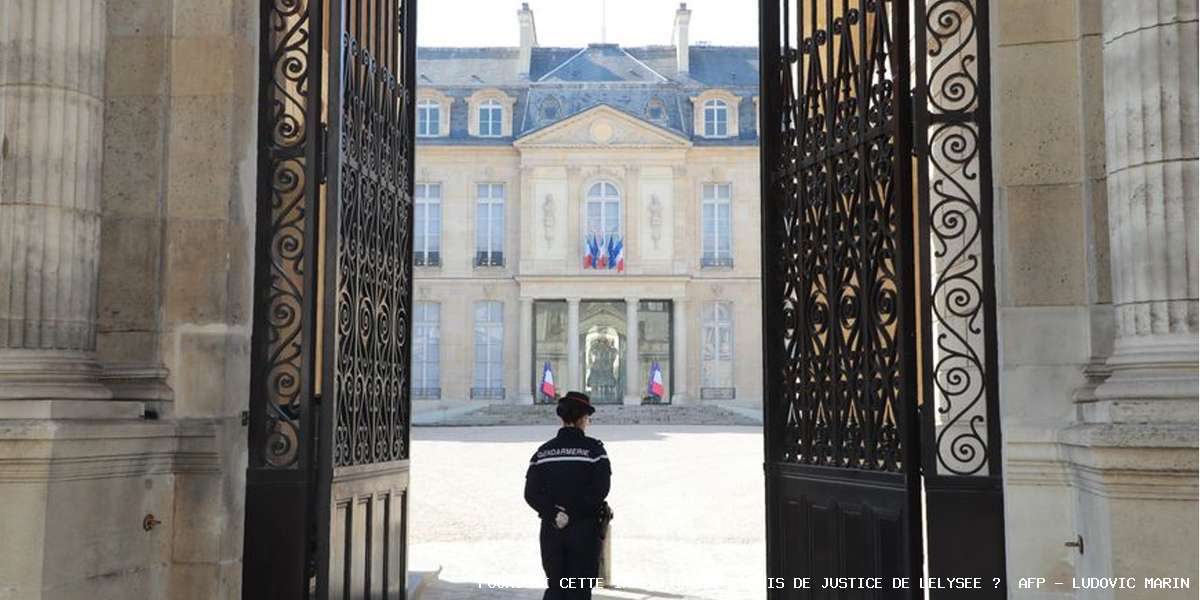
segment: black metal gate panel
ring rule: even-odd
[[[986,590],[972,592],[983,597],[1005,597],[1004,554],[993,269],[986,0],[761,0],[764,345],[768,575],[785,579],[770,597],[913,597],[925,594],[921,586],[892,589],[890,577],[918,578],[926,568],[931,577],[981,577]],[[819,589],[824,577],[883,577],[884,590]],[[813,589],[793,589],[792,577],[812,577]]]
[[[410,384],[411,244],[415,68],[415,0],[271,0],[260,5],[259,176],[248,471],[243,598],[392,599],[405,597]]]
[[[914,20],[922,31],[915,37],[915,146],[917,158],[920,279],[919,284],[922,372],[922,444],[929,573],[932,577],[981,577],[986,587],[972,593],[981,598],[1006,598],[993,253],[988,2],[984,0],[914,0]],[[949,593],[933,589],[932,597]]]
[[[411,0],[342,0],[330,10],[330,47],[328,195],[332,200],[325,216],[324,298],[330,319],[324,331],[325,359],[322,366],[322,436],[319,444],[317,594],[320,599],[401,599],[405,597],[410,388],[413,185],[415,98],[415,2]]]
[[[904,577],[917,578],[921,569],[917,395],[917,348],[914,291],[913,211],[907,1],[763,0],[762,11],[763,134],[764,330],[768,576],[785,578],[785,588],[770,590],[772,598],[907,597],[917,591],[820,590],[824,577]],[[812,577],[813,589],[796,589],[791,585],[794,577]]]

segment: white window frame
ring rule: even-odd
[[[703,110],[704,136],[712,138],[729,137],[729,105],[725,100],[718,98],[712,98],[704,101],[703,106]]]
[[[436,137],[440,135],[441,127],[441,104],[434,100],[430,99],[420,100],[417,106],[417,137]],[[432,121],[430,118],[431,114],[433,117]]]
[[[414,223],[415,229],[413,253],[414,257],[414,263],[418,266],[441,266],[441,236],[442,204],[441,199],[442,187],[441,183],[416,183],[414,187]],[[431,223],[434,219],[430,218],[431,213],[436,213],[436,223]],[[422,257],[420,261],[416,261],[418,257]]]
[[[500,102],[493,98],[489,98],[481,102],[477,107],[478,125],[478,133],[479,137],[502,137],[504,128],[504,107]],[[494,116],[494,120],[485,119],[485,114],[490,114]]]
[[[494,300],[478,300],[473,304],[474,318],[474,351],[473,374],[471,393],[471,398],[504,399],[504,305],[502,301]]]
[[[733,227],[732,186],[732,182],[705,182],[701,188],[701,268],[724,267],[733,267],[732,235]]]
[[[440,302],[416,301],[414,305],[413,332],[412,384],[413,398],[437,399],[441,397],[440,374]]]
[[[590,184],[585,195],[585,203],[583,216],[585,233],[621,233],[622,227],[623,208],[620,188],[614,182],[607,180],[599,180]],[[593,228],[592,211],[592,205],[598,206],[599,226]]]
[[[733,320],[734,303],[727,301],[713,301],[705,306],[702,320],[700,357],[701,361],[701,396],[730,398],[735,390],[734,352],[735,354]],[[719,381],[715,379],[718,373],[726,370],[728,374],[728,381]]]
[[[505,194],[504,185],[500,183],[477,183],[476,190],[475,246],[474,264],[478,267],[496,267],[504,265],[505,245]],[[480,257],[481,253],[485,253],[487,257]]]

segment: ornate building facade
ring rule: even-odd
[[[759,244],[758,49],[689,45],[690,10],[681,7],[674,18],[674,45],[628,48],[613,44],[592,44],[582,48],[538,47],[533,13],[526,4],[518,13],[521,46],[513,48],[419,48],[416,183],[414,400],[417,408],[479,401],[525,403],[549,399],[539,386],[547,369],[559,389],[585,389],[600,403],[721,401],[757,407],[761,400]],[[660,372],[665,388],[661,396],[647,392],[652,371]]]

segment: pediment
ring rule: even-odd
[[[518,148],[576,148],[580,147],[603,148],[684,148],[692,145],[688,139],[672,131],[637,118],[607,105],[598,105],[555,123],[528,133],[517,139],[513,144]]]

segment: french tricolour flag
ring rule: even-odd
[[[556,391],[551,367],[549,362],[547,360],[544,364],[542,380],[540,387],[541,392],[550,398],[556,398]]]
[[[652,365],[647,388],[648,395],[655,396],[661,400],[665,392],[661,369],[659,364],[656,360]]]

